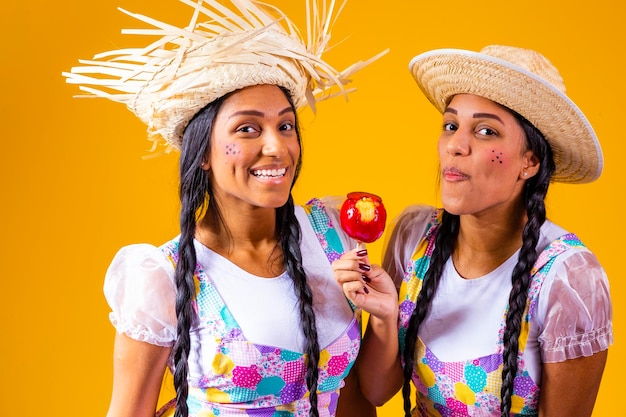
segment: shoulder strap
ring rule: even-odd
[[[581,240],[573,233],[569,233],[564,235],[563,235],[551,242],[540,254],[531,271],[532,276],[542,269],[549,263],[553,262],[556,257],[569,249],[577,247],[585,247]]]
[[[433,252],[437,234],[441,223],[443,212],[442,208],[433,212],[424,232],[424,236],[414,251],[409,268],[415,271],[415,275],[420,279],[420,286],[423,279],[429,266],[431,257]]]
[[[531,271],[532,280],[530,285],[528,298],[530,303],[529,316],[532,316],[537,303],[536,302],[544,280],[556,258],[563,253],[573,248],[584,248],[585,246],[579,238],[574,233],[567,233],[552,241],[539,255]]]
[[[333,225],[332,221],[328,215],[323,202],[317,198],[313,198],[307,202],[304,208],[308,218],[330,264],[335,260],[340,258],[344,251],[343,245],[340,238]],[[350,300],[346,298],[350,306],[357,316],[360,324],[362,325],[360,317],[360,310]]]
[[[343,245],[339,236],[335,229],[331,219],[329,217],[323,202],[316,198],[310,200],[303,206],[315,233],[330,263],[339,258],[344,251]]]
[[[175,269],[178,262],[178,246],[179,242],[178,237],[165,243],[159,247],[159,248],[172,264]]]

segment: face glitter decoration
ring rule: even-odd
[[[235,155],[239,153],[240,153],[240,151],[236,149],[236,144],[232,144],[230,145],[226,145],[225,147],[226,151],[226,155]]]
[[[500,164],[504,163],[503,162],[502,158],[503,154],[502,152],[496,152],[496,150],[491,150],[493,158],[492,158],[491,162],[497,162]]]

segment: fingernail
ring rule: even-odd
[[[356,252],[357,256],[366,256],[367,254],[367,249],[363,249]]]
[[[369,294],[369,290],[368,288],[364,286],[363,289],[366,294]]]
[[[371,282],[371,279],[368,277],[364,275],[362,275],[362,279],[366,282],[369,282],[367,283]]]
[[[369,265],[363,263],[359,263],[359,268],[365,271],[369,271],[371,269]]]

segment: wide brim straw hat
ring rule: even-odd
[[[422,53],[411,60],[409,68],[419,87],[428,99],[442,113],[455,94],[472,94],[484,97],[513,110],[524,117],[542,133],[551,147],[556,168],[551,181],[570,183],[586,183],[594,181],[600,176],[603,166],[603,155],[598,139],[589,121],[576,104],[567,96],[563,79],[554,65],[542,55],[532,50],[508,46],[490,45],[478,52],[458,49],[440,49]]]
[[[82,65],[63,73],[68,83],[77,84],[87,94],[76,97],[101,97],[125,104],[140,119],[148,126],[148,137],[156,145],[165,145],[165,151],[180,150],[185,128],[194,115],[209,103],[229,93],[252,85],[269,84],[287,88],[297,109],[308,106],[315,110],[315,103],[338,94],[347,95],[351,90],[346,88],[352,74],[388,52],[382,52],[366,61],[360,61],[339,72],[322,59],[322,55],[329,47],[330,31],[346,0],[338,8],[335,0],[306,0],[306,29],[305,37],[292,21],[276,7],[253,0],[179,0],[192,8],[190,23],[184,27],[178,27],[138,14],[119,9],[123,12],[155,28],[149,29],[126,29],[121,33],[138,35],[159,36],[157,40],[146,46],[109,51],[98,54],[91,60],[78,60]]]

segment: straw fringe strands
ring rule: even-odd
[[[118,8],[124,13],[153,27],[149,29],[123,29],[122,34],[158,36],[157,40],[144,47],[121,49],[100,53],[90,60],[78,60],[81,65],[63,73],[68,83],[80,85],[80,90],[88,94],[77,97],[100,97],[123,103],[148,126],[148,138],[156,145],[165,144],[167,153],[173,149],[180,149],[183,131],[191,118],[208,103],[232,91],[256,84],[273,84],[288,88],[298,109],[308,105],[315,111],[315,102],[339,95],[347,95],[351,90],[345,88],[353,74],[389,51],[384,51],[365,61],[360,61],[339,72],[321,58],[329,48],[332,27],[345,5],[345,0],[338,7],[335,0],[306,0],[306,37],[302,36],[296,25],[278,8],[262,2],[250,0],[233,0],[226,2],[211,0],[178,0],[194,9],[188,26],[180,28],[149,17]]]

